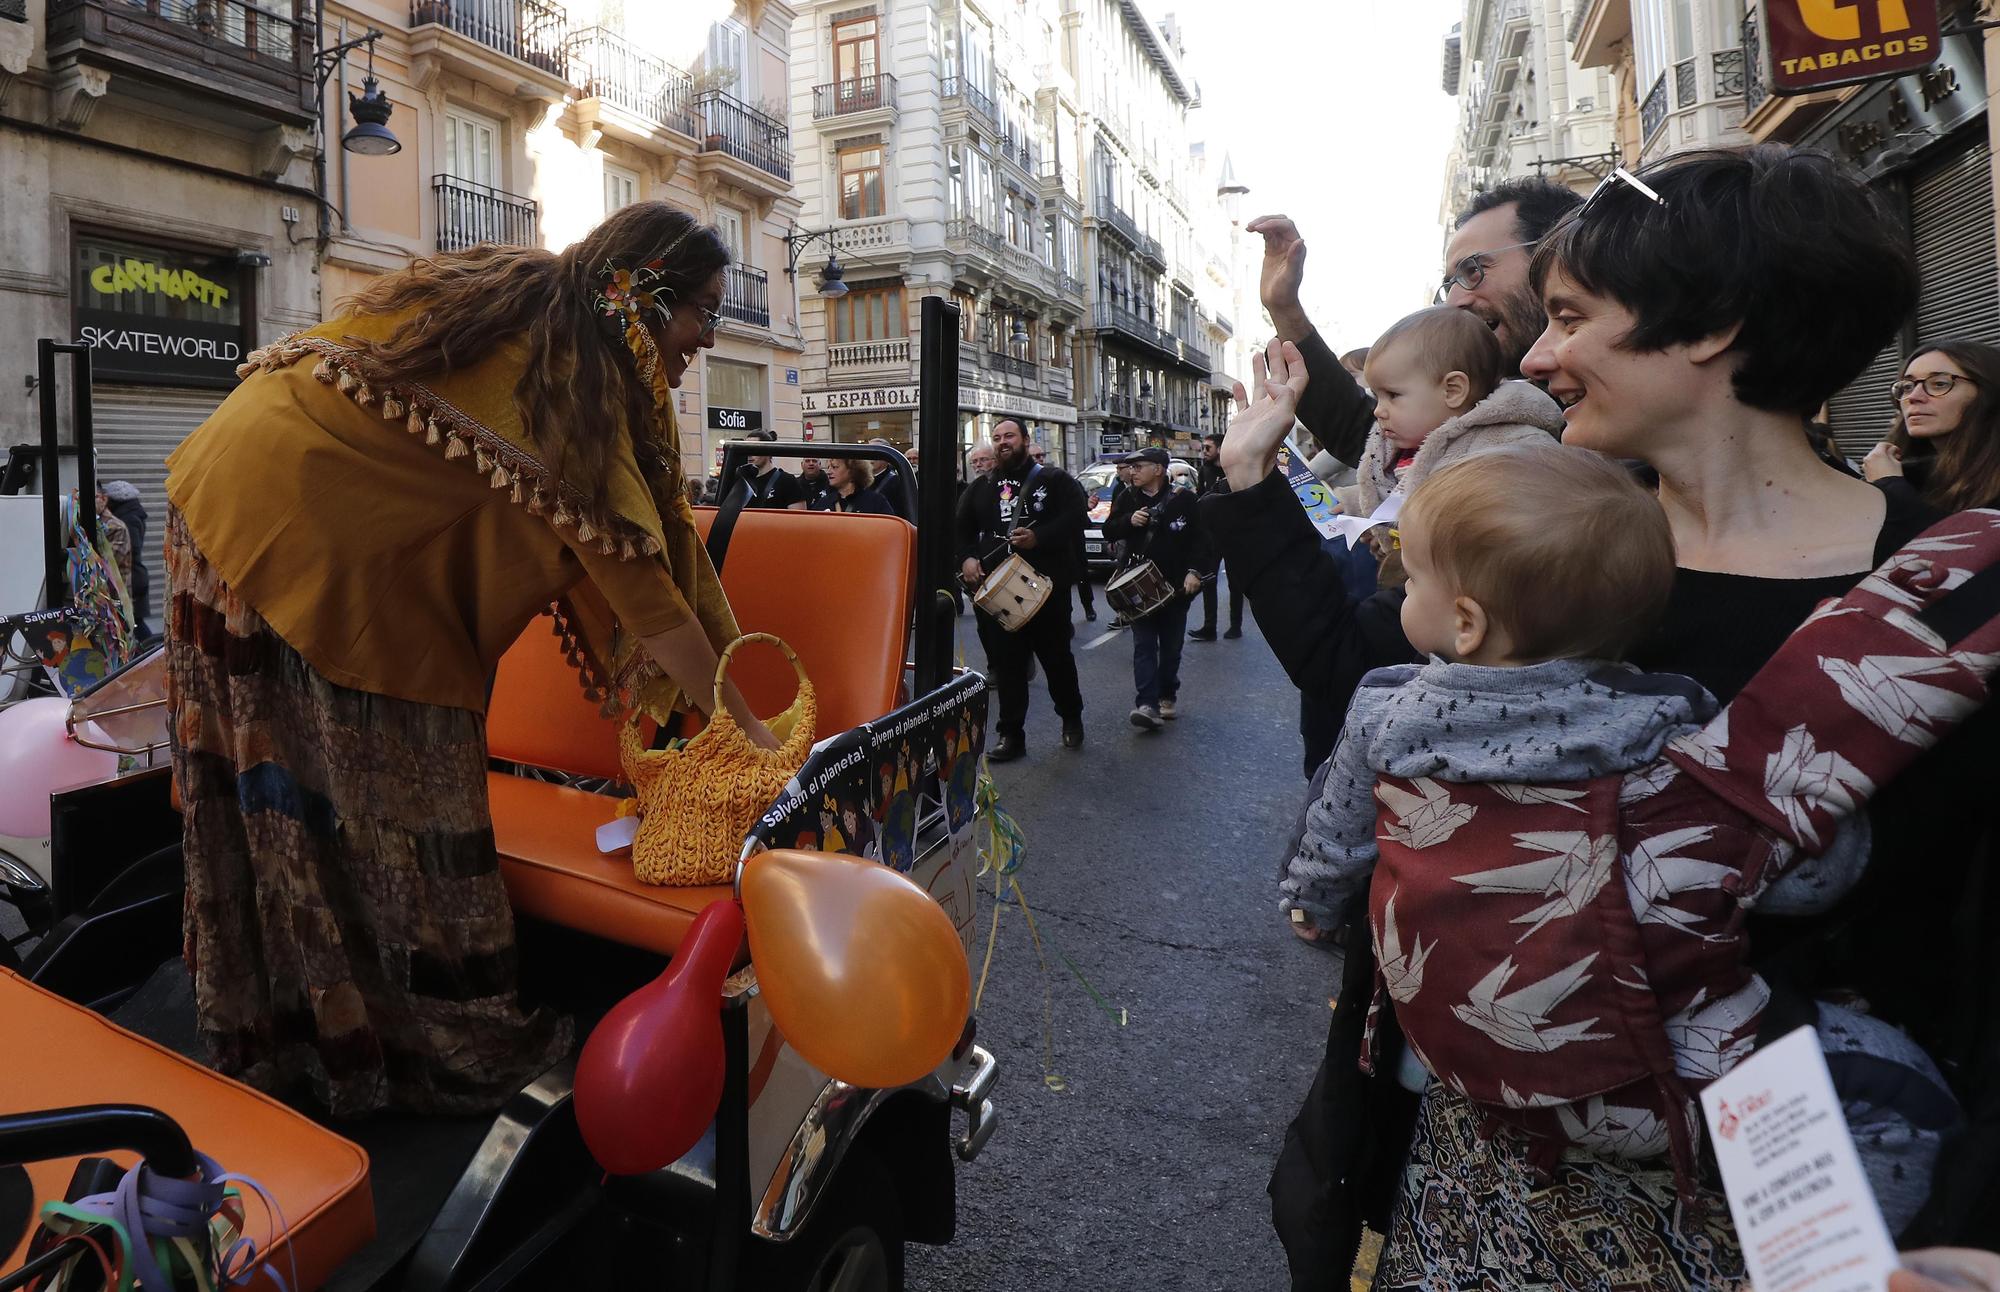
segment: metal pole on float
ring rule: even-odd
[[[917,550],[918,587],[913,694],[923,696],[946,683],[951,677],[956,613],[949,582],[956,577],[954,563],[956,515],[957,411],[959,399],[958,340],[960,332],[960,308],[942,297],[931,296],[921,301],[919,358],[920,370],[917,444],[919,448]]]

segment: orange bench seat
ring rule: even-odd
[[[262,1183],[282,1209],[288,1228],[266,1251],[267,1218],[260,1200],[245,1199],[247,1234],[258,1243],[263,1262],[249,1287],[275,1290],[269,1271],[282,1275],[297,1292],[319,1288],[375,1235],[368,1157],[361,1148],[276,1101],[120,1027],[95,1012],[42,989],[11,971],[0,970],[0,1032],[33,1050],[33,1060],[0,1066],[0,1115],[99,1103],[141,1104],[161,1110],[181,1126],[194,1146],[228,1169]],[[75,1170],[78,1158],[27,1164],[36,1206],[61,1199]],[[14,1270],[26,1259],[27,1237],[0,1268]],[[108,1155],[128,1166],[137,1159],[127,1152]]]
[[[895,709],[902,680],[914,578],[916,530],[900,517],[746,509],[733,532],[722,581],[742,630],[774,633],[794,647],[818,695],[818,738],[852,728]],[[497,772],[488,778],[496,847],[511,901],[519,913],[660,954],[672,955],[696,915],[730,887],[672,888],[638,883],[628,851],[599,854],[594,831],[617,814],[611,797]],[[537,617],[501,661],[488,713],[489,752],[496,758],[579,776],[621,780],[616,727],[583,698],[548,617]],[[792,700],[795,675],[777,651],[752,646],[739,654],[731,671],[756,712],[775,715]],[[696,509],[704,533],[715,511]]]

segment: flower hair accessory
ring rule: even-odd
[[[665,323],[676,292],[667,282],[666,261],[701,227],[692,224],[657,255],[633,267],[620,267],[608,260],[603,267],[599,289],[593,298],[593,308],[620,332],[653,399],[655,415],[661,428],[671,425],[671,396],[659,350],[648,324],[647,314],[654,313]]]

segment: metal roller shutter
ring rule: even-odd
[[[1977,144],[1915,174],[1911,188],[1915,249],[1924,276],[1917,318],[1918,344],[1953,338],[2000,343],[2000,282],[1994,273],[1995,231],[1990,148],[1982,136]]]
[[[201,389],[99,385],[93,391],[93,425],[98,479],[125,479],[139,488],[148,518],[145,559],[152,578],[146,620],[158,632],[164,624],[159,611],[164,588],[163,549],[167,506],[165,492],[166,456],[216,409],[227,392]]]
[[[1889,432],[1895,411],[1888,387],[1900,376],[1904,361],[1899,335],[1885,347],[1854,382],[1835,394],[1829,402],[1829,421],[1842,455],[1857,463]]]

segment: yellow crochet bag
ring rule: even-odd
[[[815,740],[816,694],[796,653],[785,641],[766,633],[741,635],[721,654],[714,682],[714,703],[707,727],[682,746],[661,750],[645,749],[637,719],[621,728],[620,751],[624,773],[635,789],[640,823],[632,850],[636,876],[644,884],[683,886],[731,883],[746,833],[803,764]],[[747,643],[767,643],[782,651],[797,675],[797,695],[788,709],[766,723],[781,747],[768,751],[754,745],[723,703],[722,688],[734,652]]]

